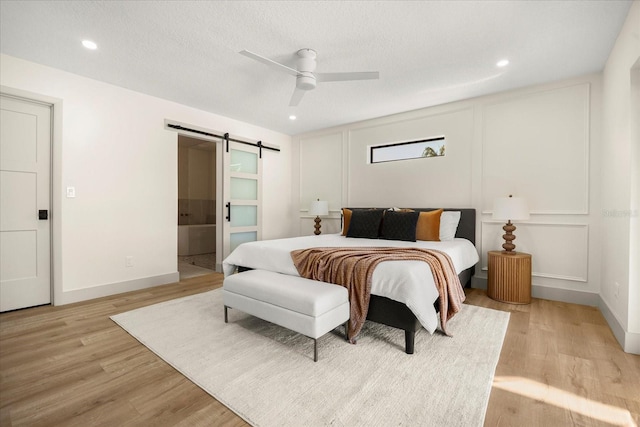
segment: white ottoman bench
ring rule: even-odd
[[[341,286],[312,280],[296,276],[291,276],[263,270],[251,270],[225,277],[223,284],[223,294],[225,323],[228,323],[227,308],[234,308],[254,316],[294,331],[314,339],[314,361],[318,360],[317,339],[323,335],[349,320],[350,312],[347,289]]]

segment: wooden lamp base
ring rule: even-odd
[[[315,229],[314,234],[316,235],[320,235],[321,233],[320,228],[321,230],[321,220],[318,215],[314,220],[315,222]]]
[[[503,253],[508,254],[515,254],[515,244],[512,243],[516,237],[513,233],[516,229],[515,225],[512,224],[510,220],[508,220],[507,224],[503,225],[503,229],[506,233],[502,236],[505,242],[502,246],[504,250]]]

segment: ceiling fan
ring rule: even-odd
[[[298,50],[296,61],[296,70],[285,65],[246,50],[238,53],[278,70],[283,71],[291,75],[296,77],[296,85],[289,104],[291,106],[297,106],[300,102],[305,92],[316,87],[317,82],[328,82],[358,80],[379,79],[379,72],[350,72],[320,73],[314,72],[316,65],[316,51],[306,48]]]

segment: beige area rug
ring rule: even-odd
[[[415,355],[404,354],[404,332],[368,321],[355,346],[345,342],[341,327],[319,339],[319,361],[313,363],[313,340],[235,310],[229,310],[229,324],[224,323],[222,293],[219,289],[162,303],[113,316],[113,320],[160,357],[251,424],[258,426],[383,426],[399,425],[414,426],[482,426],[495,370],[509,319],[508,313],[468,305],[448,323],[453,338],[437,333],[430,336],[424,329],[417,334]]]

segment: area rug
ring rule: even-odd
[[[318,340],[319,361],[313,362],[313,340],[235,310],[229,310],[229,324],[224,323],[222,292],[218,289],[111,316],[114,321],[152,351],[249,423],[256,426],[389,426],[393,425],[456,426],[482,426],[495,370],[509,319],[508,313],[467,305],[447,324],[452,337],[437,333],[430,335],[424,329],[416,334],[414,355],[404,354],[404,331],[367,321],[355,345],[346,343],[341,326]]]

